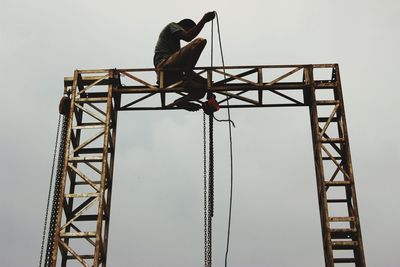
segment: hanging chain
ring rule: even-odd
[[[45,261],[45,267],[51,266],[52,262],[52,255],[54,247],[54,242],[55,234],[57,223],[57,219],[59,204],[59,198],[61,191],[62,175],[64,164],[65,153],[65,149],[66,143],[65,145],[67,130],[68,120],[68,116],[63,116],[62,126],[60,140],[57,168],[56,177],[53,196],[53,202],[50,221],[46,254]]]
[[[209,149],[209,206],[210,218],[212,218],[214,214],[214,155],[213,136],[213,114],[209,115],[209,144],[210,142]]]
[[[43,232],[42,237],[41,247],[39,263],[39,267],[43,266],[42,265],[43,254],[44,250],[44,246],[46,235],[47,226],[49,210],[52,188],[54,173],[55,163],[57,151],[58,143],[59,133],[61,118],[61,114],[59,114],[57,127],[55,144],[54,148],[52,164],[50,179],[50,183],[49,188],[47,202],[45,215]]]
[[[204,246],[205,252],[204,250],[205,256],[205,267],[210,267],[209,262],[209,256],[208,235],[208,225],[207,198],[207,151],[206,122],[206,115],[203,111],[203,155],[204,159],[203,163],[204,175]]]
[[[203,113],[203,130],[204,152],[204,213],[205,251],[205,267],[212,267],[212,219],[214,211],[214,176],[213,135],[213,118],[211,114],[209,117],[209,166],[208,189],[207,186],[207,176],[206,145],[206,115],[207,114]],[[213,19],[211,25],[211,69],[213,66]]]
[[[213,120],[212,115],[209,115],[209,172],[208,199],[208,220],[207,224],[208,236],[208,248],[209,246],[208,255],[209,267],[213,266],[212,265],[212,218],[214,214],[214,157],[213,134]]]
[[[207,149],[206,122],[206,115],[203,111],[203,155],[204,185],[204,265],[205,267],[209,267],[208,262],[208,240],[207,215]]]
[[[214,212],[214,157],[213,134],[213,118],[211,114],[209,117],[209,163],[208,182],[207,186],[207,158],[206,125],[206,115],[204,112],[203,117],[203,141],[204,163],[204,235],[205,257],[205,267],[212,267],[212,219]]]

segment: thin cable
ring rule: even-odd
[[[232,127],[230,122],[229,125],[229,129],[230,151],[230,168],[231,172],[230,179],[230,190],[229,211],[227,235],[227,240],[225,258],[225,267],[227,267],[227,262],[229,250],[230,240],[232,210],[233,194],[233,152],[232,131]],[[224,75],[224,79],[226,79],[225,68],[224,56],[223,54],[221,38],[219,20],[217,12],[215,12],[217,22],[217,26],[219,42],[221,56],[223,68]],[[232,122],[231,118],[230,111],[229,99],[227,99],[227,103],[228,121]]]
[[[233,121],[232,120],[224,119],[220,119],[216,118],[214,114],[213,115],[214,120],[218,121],[219,122],[227,122],[231,123],[234,128],[235,128],[235,125]]]
[[[214,50],[213,46],[214,40],[213,41],[214,37],[213,38],[214,34],[214,20],[212,20],[211,23],[211,61],[210,59],[211,70],[212,72],[213,64],[213,48]],[[216,12],[215,13],[216,15]]]
[[[44,250],[44,246],[46,234],[48,218],[50,202],[54,173],[56,156],[57,152],[58,143],[60,126],[61,118],[61,114],[59,114],[58,120],[58,124],[56,133],[56,137],[53,155],[52,168],[51,167],[50,184],[48,194],[46,209],[44,222],[43,233],[42,238],[40,255],[39,266],[40,267],[42,266],[43,254]]]

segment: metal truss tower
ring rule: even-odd
[[[61,189],[58,198],[58,209],[53,245],[49,266],[106,266],[116,137],[117,115],[119,111],[178,109],[166,107],[177,97],[185,94],[185,89],[181,87],[181,82],[168,86],[164,86],[162,72],[160,86],[154,84],[154,69],[107,69],[105,70],[76,70],[73,77],[68,77],[64,79],[65,93],[69,94],[71,100],[65,136],[65,157],[60,179]],[[360,267],[366,266],[365,262],[347,128],[338,64],[319,64],[317,65],[287,65],[196,68],[195,71],[208,79],[208,91],[216,94],[222,108],[227,108],[227,100],[230,100],[230,108],[295,107],[305,107],[309,108],[322,236],[326,267],[330,267],[342,264]]]

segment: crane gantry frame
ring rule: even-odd
[[[53,212],[52,216],[53,228],[49,235],[46,266],[66,266],[71,260],[83,266],[106,266],[113,177],[118,111],[179,109],[167,107],[173,97],[184,95],[185,91],[180,82],[164,87],[163,71],[160,75],[160,85],[153,85],[154,69],[122,69],[76,70],[73,76],[64,78],[64,92],[71,97],[69,112],[64,118],[64,141],[60,150],[58,180],[54,195]],[[195,68],[197,73],[208,78],[208,91],[217,94],[221,108],[227,108],[227,100],[230,100],[229,108],[291,107],[309,107],[316,178],[324,254],[326,267],[331,267],[341,263],[353,264],[358,267],[365,267],[365,261],[346,121],[338,64],[316,64],[312,65],[278,65]]]

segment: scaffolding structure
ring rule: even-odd
[[[62,165],[59,178],[60,188],[57,198],[54,231],[49,256],[48,266],[106,266],[110,215],[118,112],[123,111],[180,109],[168,106],[175,98],[186,94],[181,81],[164,87],[163,73],[160,74],[160,85],[154,85],[155,74],[154,69],[123,69],[75,70],[73,77],[64,78],[64,91],[71,99],[69,113],[66,117],[65,145]],[[338,64],[318,64],[316,65],[281,65],[196,68],[196,72],[208,80],[208,91],[216,94],[221,108],[227,108],[228,99],[230,108],[292,107],[309,107],[317,189],[325,263],[326,267],[332,267],[340,264],[364,267],[365,261],[346,121]]]

